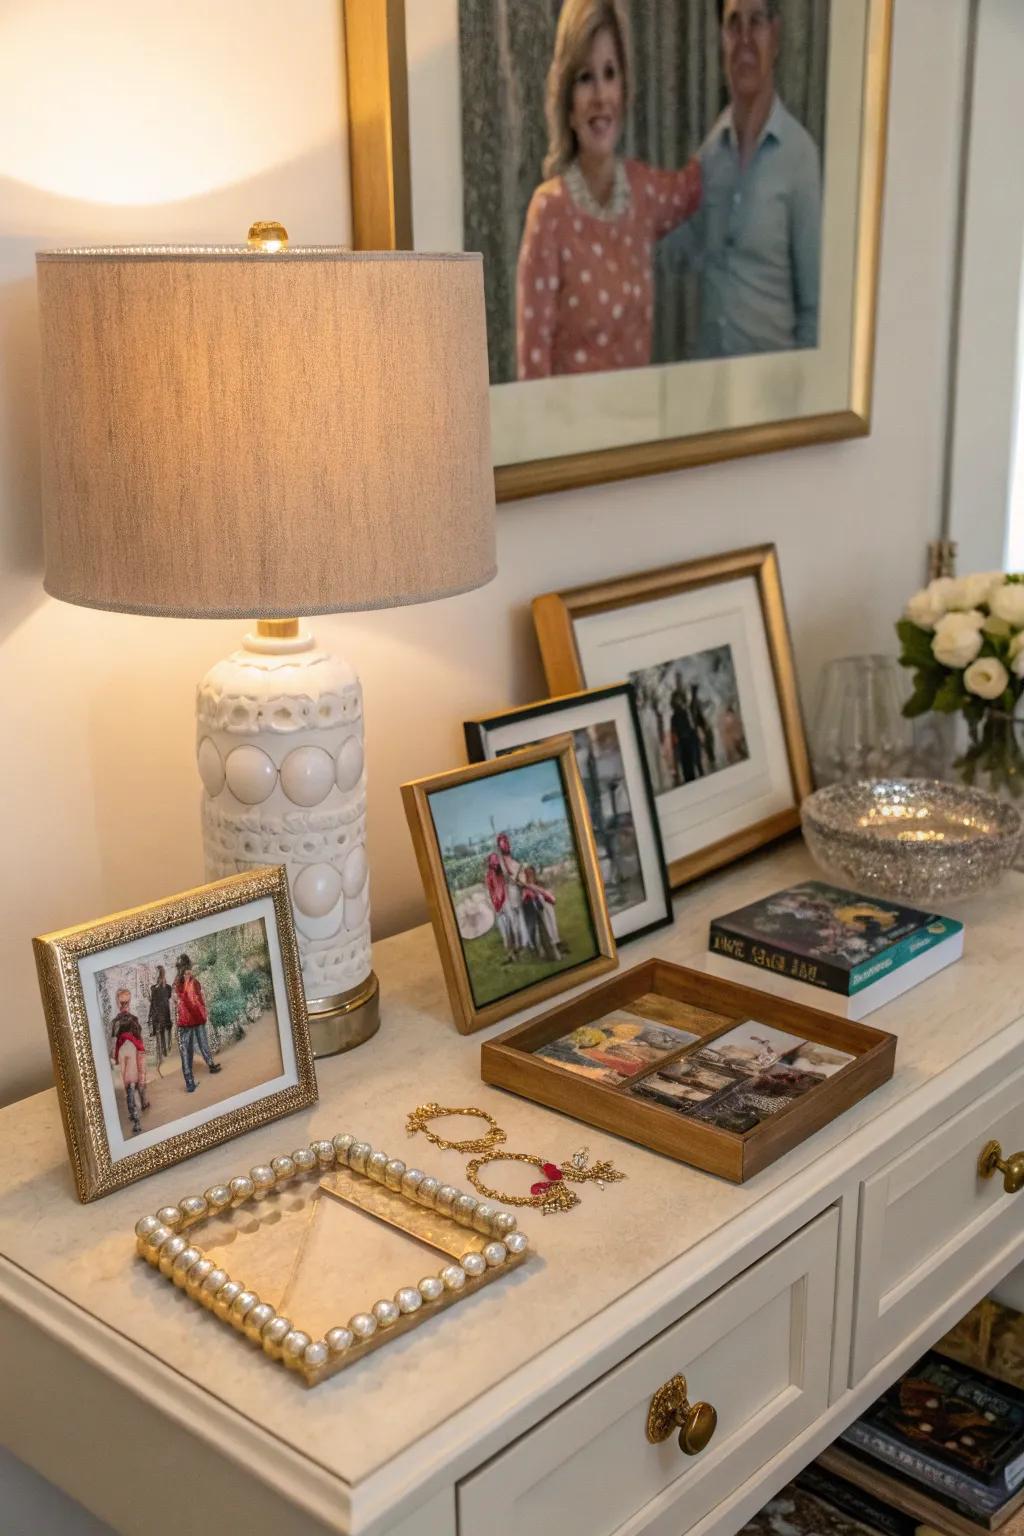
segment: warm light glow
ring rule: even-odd
[[[118,206],[171,203],[246,181],[291,163],[337,139],[342,118],[338,65],[331,43],[338,27],[336,0],[304,0],[302,25],[295,25],[280,0],[218,0],[214,6],[193,0],[89,0],[9,0],[0,10],[0,176],[59,196]]]

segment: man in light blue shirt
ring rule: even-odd
[[[788,112],[776,93],[774,75],[780,40],[780,0],[719,0],[723,63],[731,100],[699,151],[703,180],[703,207],[687,233],[700,281],[699,328],[695,355],[706,359],[818,346],[821,225],[821,177],[819,150],[807,130]]]

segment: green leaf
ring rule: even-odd
[[[914,690],[901,711],[906,718],[916,718],[930,711],[933,707],[936,691],[940,678],[938,672],[919,670],[915,678]]]
[[[933,707],[938,713],[955,713],[963,707],[967,698],[961,673],[957,671],[949,671],[935,694]]]
[[[902,619],[895,625],[902,647],[901,663],[905,665],[921,667],[935,666],[935,659],[932,651],[931,634],[908,619]]]

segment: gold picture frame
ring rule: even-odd
[[[813,787],[775,545],[768,544],[617,578],[579,588],[541,595],[533,600],[533,618],[548,687],[556,695],[603,684],[604,677],[587,676],[577,628],[582,620],[747,579],[755,583],[779,714],[792,793],[791,803],[684,856],[673,855],[672,839],[661,826],[672,887],[677,888],[800,827],[799,804]]]
[[[517,1219],[347,1134],[338,1134],[284,1154],[139,1219],[134,1228],[139,1256],[196,1303],[233,1328],[267,1356],[293,1372],[306,1388],[315,1385],[528,1261],[532,1252],[528,1238],[517,1230]],[[289,1294],[311,1249],[314,1226],[324,1210],[324,1197],[364,1212],[370,1219],[397,1229],[442,1257],[442,1268],[377,1301],[316,1337],[284,1314],[292,1309]],[[226,1271],[216,1253],[232,1247],[241,1227],[250,1235],[265,1222],[272,1227],[282,1221],[282,1196],[293,1219],[297,1212],[295,1192],[305,1184],[308,1201],[300,1217],[305,1223],[282,1285],[279,1279],[273,1304]],[[192,1234],[205,1223],[213,1224],[205,1253]]]
[[[506,501],[752,455],[868,435],[871,425],[877,299],[885,170],[894,0],[866,0],[866,27],[853,263],[852,327],[846,406],[815,414],[495,466],[496,500]],[[354,246],[358,249],[409,249],[413,247],[412,193],[409,136],[409,94],[404,0],[342,0],[348,108],[348,127]]]
[[[618,961],[588,810],[571,737],[564,734],[494,759],[402,785],[403,799],[440,955],[456,1028],[466,1035],[617,967]],[[487,1000],[478,996],[449,885],[439,835],[430,798],[467,784],[499,778],[548,761],[557,767],[593,951],[578,963],[565,965]],[[514,962],[509,963],[509,980],[514,980]],[[485,873],[481,854],[480,884]]]
[[[155,902],[32,939],[60,1105],[78,1199],[89,1202],[277,1118],[316,1103],[317,1090],[299,959],[286,874],[281,866],[253,870]],[[264,924],[267,981],[282,1069],[273,1077],[230,1093],[230,1077],[221,1086],[222,1098],[209,1104],[187,1098],[179,1105],[168,1095],[167,1118],[140,1132],[136,1150],[116,1088],[99,1074],[109,1058],[110,1024],[99,1003],[104,976],[168,949],[194,947],[209,933]],[[189,1095],[184,1058],[181,1054],[182,1085]],[[235,924],[216,920],[244,913]],[[163,936],[167,943],[139,947]],[[117,982],[117,993],[132,990]],[[147,1084],[143,1073],[143,1112]]]

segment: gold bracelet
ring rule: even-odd
[[[543,1214],[569,1210],[579,1203],[579,1196],[568,1187],[566,1181],[579,1182],[594,1181],[600,1190],[609,1182],[618,1182],[626,1177],[608,1161],[600,1161],[588,1166],[589,1150],[583,1147],[561,1166],[534,1155],[511,1152],[500,1152],[475,1158],[467,1165],[467,1178],[477,1191],[490,1199],[512,1206],[530,1206],[541,1209]],[[514,1161],[530,1164],[542,1171],[544,1179],[532,1184],[530,1195],[513,1195],[490,1188],[479,1177],[479,1170],[488,1163]]]
[[[407,1132],[411,1135],[421,1131],[429,1141],[440,1148],[469,1153],[490,1152],[493,1148],[506,1140],[506,1133],[488,1112],[474,1107],[446,1107],[433,1102],[418,1106],[407,1118]],[[488,1122],[491,1128],[483,1135],[461,1141],[446,1139],[428,1128],[428,1121],[450,1115],[461,1115],[479,1118]]]

